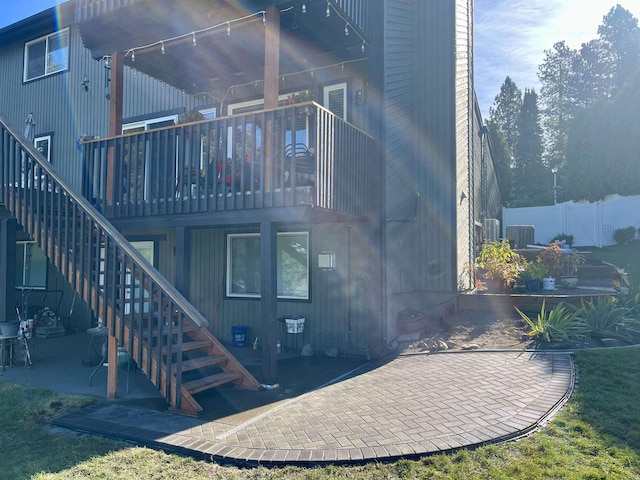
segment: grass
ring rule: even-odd
[[[576,357],[580,373],[579,389],[569,403],[548,427],[520,441],[410,460],[350,467],[334,466],[307,469],[298,467],[241,469],[177,456],[87,435],[79,436],[47,427],[50,419],[63,411],[91,403],[90,399],[59,394],[0,382],[0,454],[2,458],[1,479],[136,479],[278,479],[313,480],[342,478],[349,479],[465,479],[627,479],[640,478],[640,393],[640,347],[623,349],[587,350],[578,352]]]
[[[640,284],[640,241],[633,241],[626,245],[617,245],[609,247],[593,249],[593,256],[604,261],[612,264],[619,268],[624,270],[629,276],[631,283],[636,284]]]

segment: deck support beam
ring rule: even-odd
[[[274,222],[263,221],[260,226],[261,272],[261,330],[260,334],[262,349],[263,383],[271,383],[277,378],[277,359],[276,344],[279,331],[277,317],[277,230]]]
[[[122,134],[123,103],[124,57],[123,52],[114,52],[111,56],[111,60],[110,67],[107,71],[107,75],[110,75],[109,90],[109,136],[112,137]],[[107,392],[108,398],[113,399],[117,398],[118,371],[117,353],[118,343],[115,333],[115,328],[111,327],[109,331],[108,344],[108,369]],[[109,149],[107,177],[107,198],[108,204],[113,204],[113,195],[115,156],[117,153],[113,147]]]

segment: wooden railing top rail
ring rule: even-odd
[[[179,124],[172,125],[151,130],[154,132],[160,132],[164,130],[172,130],[187,125],[191,126],[201,124],[213,123],[226,121],[244,117],[294,108],[299,108],[307,106],[324,111],[330,115],[335,116],[334,114],[323,106],[313,101],[309,101],[277,107],[273,109],[269,109],[257,110],[253,112],[248,112],[237,114],[222,116],[214,118]],[[83,144],[86,145],[123,138],[132,137],[139,135],[144,135],[147,131],[141,132],[124,133],[120,135],[83,140]],[[354,130],[368,137],[373,140],[374,139],[371,135],[360,128],[340,118],[336,118],[340,121],[344,123]]]

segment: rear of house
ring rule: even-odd
[[[474,287],[468,272],[485,218],[496,216],[499,205],[496,180],[473,89],[472,1],[425,2],[418,0],[254,1],[230,2],[131,0],[114,5],[76,0],[0,30],[3,93],[0,110],[7,123],[20,128],[28,112],[35,114],[36,145],[53,167],[47,190],[70,189],[87,202],[91,226],[98,221],[107,241],[95,239],[93,265],[104,269],[112,257],[126,278],[134,277],[136,255],[118,242],[121,234],[168,283],[166,297],[182,308],[182,298],[195,308],[196,323],[224,343],[230,343],[232,328],[243,326],[248,339],[264,350],[265,378],[275,375],[275,343],[294,349],[308,343],[317,352],[332,348],[345,355],[380,356],[398,334],[397,319],[406,309],[439,314],[454,303],[457,292]],[[37,242],[51,260],[46,288],[76,289],[84,302],[75,324],[85,329],[104,312],[114,315],[114,338],[129,331],[127,316],[145,316],[157,294],[143,280],[99,301],[108,291],[109,275],[98,276],[93,287],[77,284],[68,264],[50,258],[63,239],[45,239],[56,229],[24,226],[19,213],[38,206],[26,195],[5,192],[6,217],[17,217],[25,236]],[[305,318],[303,333],[287,333],[285,318]],[[78,234],[91,235],[94,228],[77,227]],[[137,305],[121,305],[137,295]],[[132,335],[131,347],[144,342]]]

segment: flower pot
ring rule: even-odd
[[[565,288],[576,288],[578,283],[578,277],[574,275],[570,275],[572,276],[561,276],[560,281],[560,285]]]
[[[489,293],[500,293],[504,291],[504,285],[502,281],[494,279],[485,279],[485,284],[486,288]]]
[[[551,277],[545,277],[547,278],[543,278],[543,290],[555,290],[555,278]]]
[[[527,287],[528,291],[532,292],[536,292],[540,290],[542,286],[542,283],[540,279],[532,279],[527,282]]]

